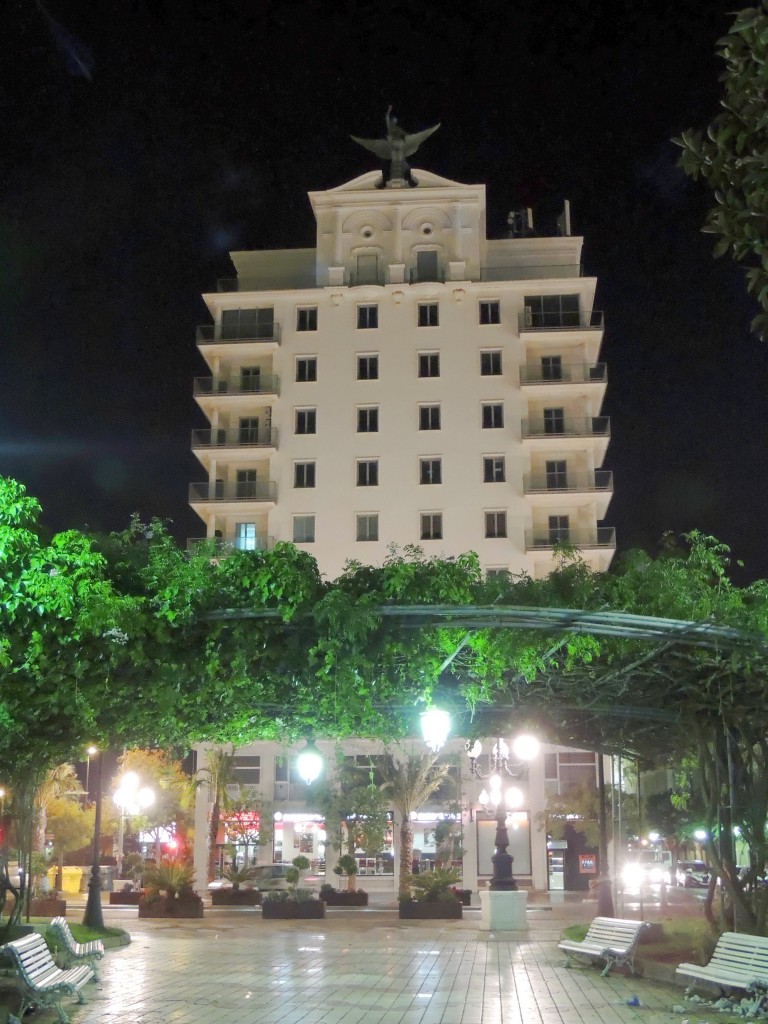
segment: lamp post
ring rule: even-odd
[[[312,739],[308,739],[305,747],[300,753],[297,758],[296,763],[297,770],[302,781],[307,785],[311,785],[319,776],[322,770],[323,764],[322,756],[316,747]]]
[[[90,766],[91,757],[97,753],[97,748],[91,744],[86,751],[87,756],[86,767],[85,794],[85,806],[90,802],[90,790],[89,786]]]
[[[153,804],[155,799],[154,791],[148,787],[141,787],[139,776],[133,772],[128,772],[121,778],[119,787],[113,796],[114,801],[120,810],[118,838],[117,873],[119,879],[122,873],[125,821],[126,817],[139,814]]]
[[[534,736],[521,735],[511,742],[514,759],[510,759],[510,747],[504,739],[497,738],[490,752],[490,771],[484,771],[477,762],[482,753],[481,741],[467,742],[465,749],[470,761],[470,774],[482,780],[488,779],[490,793],[483,789],[479,798],[481,804],[496,807],[495,853],[492,858],[493,874],[489,887],[491,891],[517,891],[517,885],[512,874],[513,857],[508,853],[509,837],[507,826],[507,808],[519,807],[523,801],[523,794],[516,786],[502,794],[503,776],[519,779],[527,771],[527,763],[537,756],[540,744]]]
[[[104,931],[104,925],[101,898],[100,857],[100,841],[102,798],[102,755],[97,751],[98,755],[95,760],[96,774],[96,792],[92,859],[91,876],[88,883],[88,894],[83,921],[84,925],[96,930]]]

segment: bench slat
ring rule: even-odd
[[[606,965],[602,973],[606,976],[614,965],[627,965],[634,974],[633,962],[635,950],[641,933],[646,926],[645,922],[627,919],[618,919],[597,917],[590,925],[586,935],[582,941],[564,940],[557,947],[567,953],[566,966],[570,966],[570,961],[573,955],[605,959]]]
[[[704,966],[688,963],[680,964],[675,972],[693,979],[687,991],[691,991],[695,986],[696,980],[709,982],[723,989],[735,988],[749,990],[755,986],[762,987],[768,986],[768,938],[740,933],[725,932],[721,935],[708,964]]]
[[[60,969],[55,963],[42,935],[34,933],[5,944],[0,949],[11,957],[21,984],[22,1001],[18,1016],[22,1019],[27,1009],[37,1005],[54,1008],[58,1014],[61,1024],[68,1024],[68,1019],[60,1003],[64,995],[75,995],[80,1003],[85,1002],[81,989],[94,975],[92,968],[86,964],[66,970]]]

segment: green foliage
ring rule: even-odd
[[[191,890],[194,879],[194,870],[191,865],[181,861],[169,859],[162,862],[146,874],[145,883],[148,898],[152,901],[164,893],[167,899],[171,901]]]
[[[737,261],[747,264],[747,287],[762,309],[752,322],[753,331],[764,340],[768,335],[768,142],[768,117],[765,100],[768,89],[768,0],[762,0],[757,6],[739,11],[728,33],[718,41],[718,53],[726,66],[720,80],[725,84],[721,111],[704,131],[690,129],[674,141],[684,149],[679,164],[693,179],[702,177],[713,191],[716,204],[709,213],[702,231],[718,236],[714,251],[715,257],[729,253]]]
[[[353,855],[345,854],[339,858],[337,866],[333,869],[335,874],[350,876],[358,873],[358,865],[356,860]]]
[[[452,889],[460,879],[459,873],[454,869],[437,868],[437,869],[410,876],[410,886],[413,898],[418,902],[447,902],[456,901],[457,897]]]
[[[232,883],[233,890],[237,891],[241,884],[246,884],[253,881],[257,875],[255,867],[247,867],[239,869],[234,867],[229,867],[224,871],[223,876],[225,879]]]

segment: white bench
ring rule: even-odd
[[[18,1016],[22,1020],[27,1009],[33,1006],[51,1007],[57,1011],[61,1024],[68,1024],[68,1019],[61,1006],[63,995],[75,995],[79,1003],[85,1002],[81,989],[95,976],[92,968],[86,964],[66,970],[60,969],[55,962],[42,935],[34,933],[0,946],[0,950],[10,956],[13,961],[21,991],[21,1004]]]
[[[590,960],[604,959],[606,963],[601,975],[607,976],[613,966],[628,966],[633,974],[635,950],[641,933],[647,926],[646,922],[634,920],[598,917],[592,921],[584,939],[580,941],[562,940],[557,947],[568,955],[564,966],[569,967],[573,956],[583,956]]]
[[[720,936],[709,962],[706,966],[684,963],[677,966],[676,973],[693,980],[686,990],[686,995],[691,994],[699,981],[709,983],[719,988],[722,994],[732,989],[739,989],[753,993],[761,1004],[768,993],[768,938],[741,933],[725,932]]]
[[[95,980],[99,980],[97,962],[104,957],[104,946],[102,940],[94,940],[84,943],[80,943],[75,940],[66,918],[62,917],[56,917],[51,921],[50,930],[58,944],[63,967],[69,967],[76,966],[84,962],[93,969]]]

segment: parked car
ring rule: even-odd
[[[670,886],[672,879],[671,862],[673,857],[669,851],[651,849],[638,851],[633,855],[629,855],[622,872],[622,879],[627,887],[638,887],[644,885],[659,885],[663,883]]]
[[[710,878],[710,872],[705,862],[698,860],[691,861],[679,861],[676,870],[676,881],[677,885],[689,888],[707,888]]]

